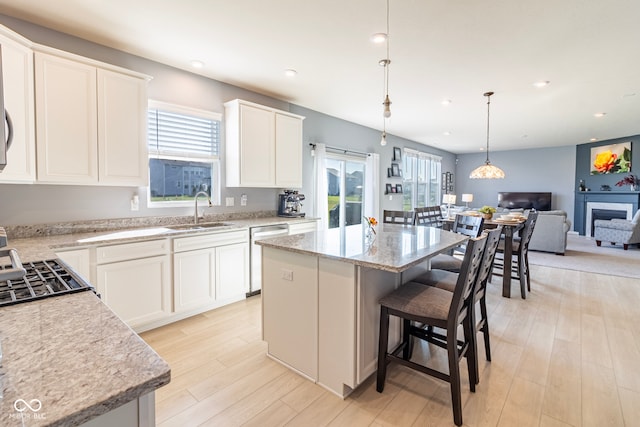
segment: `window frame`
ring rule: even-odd
[[[149,184],[146,189],[147,197],[147,208],[185,207],[192,206],[193,202],[189,200],[175,201],[151,201],[151,194],[150,160],[155,159],[172,160],[190,162],[197,162],[211,165],[211,176],[212,182],[210,190],[211,194],[210,198],[213,206],[221,206],[221,174],[220,151],[222,147],[222,140],[220,131],[217,150],[218,154],[209,156],[197,154],[181,155],[175,153],[163,151],[153,151],[150,147],[149,139],[147,138],[148,157],[147,162],[147,172],[149,175]],[[218,127],[221,131],[223,114],[216,112],[153,100],[148,100],[147,111],[156,109],[173,113],[213,120],[219,122]]]
[[[403,186],[405,189],[403,197],[403,206],[406,210],[406,199],[409,198],[411,205],[408,210],[412,210],[418,207],[423,207],[418,205],[418,190],[419,185],[424,185],[427,192],[425,195],[425,202],[427,202],[432,189],[435,189],[435,204],[440,206],[441,194],[441,176],[440,172],[442,168],[442,157],[432,154],[411,149],[404,147],[403,166],[405,170],[403,176]],[[419,181],[419,168],[417,163],[421,161],[427,162],[424,169],[425,181]],[[404,162],[415,161],[414,167],[410,167]],[[412,191],[405,191],[408,187]],[[410,185],[406,185],[408,180]],[[436,167],[431,167],[436,164]]]

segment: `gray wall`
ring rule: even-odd
[[[472,193],[474,197],[473,206],[478,207],[485,205],[497,206],[497,192],[511,191],[552,192],[552,208],[566,211],[570,220],[574,214],[575,170],[576,164],[575,145],[550,148],[490,152],[490,160],[492,164],[499,167],[505,172],[506,178],[498,180],[472,180],[467,178],[471,171],[485,162],[486,158],[486,153],[458,155],[458,161],[456,169],[456,192],[459,201],[462,193]]]
[[[367,127],[362,126],[295,105],[291,105],[291,112],[305,116],[303,131],[303,168],[304,172],[303,191],[307,196],[313,195],[314,178],[313,173],[313,159],[310,154],[309,143],[323,143],[329,146],[347,149],[360,152],[374,152],[380,154],[380,171],[381,175],[380,190],[384,194],[385,183],[402,184],[400,179],[387,180],[386,170],[391,164],[394,147],[406,147],[441,156],[443,157],[442,166],[443,171],[455,171],[455,155],[441,150],[388,134],[387,139],[387,146],[380,146],[381,132]],[[403,210],[403,200],[402,195],[382,195],[380,201],[380,209]],[[304,203],[306,212],[314,212],[313,197],[307,197]]]
[[[280,109],[304,115],[304,192],[309,195],[304,208],[304,212],[312,212],[313,167],[308,146],[308,142],[321,142],[329,145],[361,151],[375,151],[381,153],[381,171],[390,165],[393,146],[406,146],[443,155],[443,170],[453,170],[455,165],[454,155],[389,135],[387,147],[379,146],[380,132],[285,102],[116,50],[6,16],[0,14],[0,23],[35,42],[104,62],[120,66],[153,76],[148,88],[148,98],[223,113],[223,103],[232,99],[239,98]],[[0,206],[0,225],[18,225],[114,218],[191,215],[193,211],[192,207],[174,208],[147,208],[145,188],[54,185],[36,184],[29,185],[15,184],[0,184],[0,196],[4,202]],[[221,199],[224,203],[225,197],[234,197],[236,207],[217,206],[209,209],[206,213],[253,212],[277,209],[276,195],[281,191],[277,189],[226,188],[224,181],[224,162],[222,162],[222,184]],[[402,197],[394,196],[392,200],[381,200],[381,209],[402,209]],[[140,197],[140,210],[135,212],[130,211],[130,198],[137,193]],[[244,207],[239,206],[240,194],[248,194],[248,205]],[[221,155],[224,159],[224,142]]]

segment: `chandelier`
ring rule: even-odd
[[[491,164],[489,157],[489,120],[490,98],[495,92],[487,92],[483,95],[487,97],[487,126],[486,149],[486,159],[485,164],[473,170],[469,176],[470,179],[498,179],[505,178],[505,173],[499,168]]]

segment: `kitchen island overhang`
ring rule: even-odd
[[[378,228],[376,238],[371,244],[365,240],[362,226],[352,226],[343,231],[336,229],[262,240],[263,287],[262,294],[263,338],[268,344],[268,355],[343,398],[349,394],[376,370],[379,314],[379,299],[429,268],[429,259],[464,242],[466,237],[436,228],[384,224]],[[390,348],[400,341],[400,322],[392,322]]]

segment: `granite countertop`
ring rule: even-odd
[[[88,291],[4,307],[0,311],[0,340],[3,356],[0,374],[2,395],[0,399],[0,426],[59,426],[78,425],[170,383],[170,366],[128,327],[92,292]],[[18,412],[13,404],[20,399],[41,410]]]
[[[333,229],[290,236],[272,238],[255,242],[263,246],[295,252],[340,260],[362,266],[393,272],[401,272],[415,265],[436,254],[444,252],[468,239],[465,236],[436,228],[420,226],[407,226],[387,224],[382,224],[376,228],[375,238],[371,244],[367,242],[364,236],[364,227],[347,227],[346,236],[340,236],[339,229]]]
[[[260,226],[314,221],[314,218],[286,218],[271,216],[269,217],[234,219],[230,219],[222,221],[202,221],[203,228],[193,228],[175,229],[170,227],[188,226],[189,224],[180,223],[156,224],[152,226],[126,227],[117,230],[107,226],[101,229],[86,231],[86,227],[77,232],[71,232],[58,234],[40,233],[35,229],[33,237],[9,238],[8,247],[17,249],[22,262],[56,258],[55,251],[62,248],[86,247],[100,245],[125,243],[162,238],[183,236],[188,234],[220,232]],[[224,222],[223,226],[208,228],[205,226],[213,222]]]

